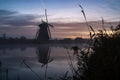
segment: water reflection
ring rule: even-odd
[[[41,46],[36,48],[36,53],[38,57],[38,63],[39,61],[42,65],[42,67],[48,64],[48,63],[53,61],[54,60],[50,58],[51,48],[48,46]]]
[[[51,77],[55,77],[53,76],[59,77],[59,76],[64,74],[65,72],[70,70],[70,68],[68,64],[68,55],[65,48],[61,45],[57,46],[58,45],[53,46],[45,45],[22,45],[24,46],[15,45],[11,46],[10,45],[6,46],[0,46],[0,80],[6,80],[8,76],[8,80],[37,80],[38,78],[37,76],[38,76],[42,79],[40,80],[46,80]],[[70,57],[71,55],[71,59],[74,60],[73,55],[74,54],[69,54]],[[70,51],[71,46],[68,45],[69,48],[66,49]],[[24,62],[23,64],[23,60],[25,60]],[[27,67],[28,65],[29,67],[29,68]],[[32,71],[30,69],[31,67]],[[35,75],[38,74],[37,75],[36,77]],[[65,47],[67,46],[66,44]]]
[[[50,58],[51,48],[48,46],[40,46],[36,48],[36,53],[38,58],[38,62],[39,62],[43,65],[40,67],[45,67],[45,72],[44,75],[45,73],[44,80],[46,80],[47,79],[47,75],[48,63],[52,62],[53,60],[54,59]]]

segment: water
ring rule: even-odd
[[[45,80],[53,78],[55,79],[65,75],[64,74],[68,71],[69,71],[69,74],[67,75],[71,75],[71,72],[70,67],[68,63],[69,63],[69,59],[68,55],[72,56],[71,57],[73,62],[74,67],[76,63],[76,60],[72,53],[74,52],[70,49],[72,45],[62,45],[58,44],[60,45],[6,45],[0,46],[0,80],[41,80]],[[83,47],[84,45],[85,44],[80,44],[79,47]],[[67,52],[68,49],[69,54]]]

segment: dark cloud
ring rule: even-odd
[[[19,27],[32,25],[36,25],[37,22],[32,21],[35,20],[35,19],[43,17],[44,16],[30,14],[21,14],[16,11],[2,10],[0,10],[0,27],[7,27],[5,26],[10,27]]]
[[[14,27],[20,26],[24,26],[33,25],[36,23],[31,21],[31,20],[35,20],[33,19],[37,18],[31,15],[27,16],[29,15],[18,15],[20,16],[15,16],[7,17],[7,19],[2,20],[4,19],[1,20],[2,24],[6,25],[10,25]]]
[[[17,13],[17,11],[13,11],[5,10],[0,10],[0,16],[5,16],[12,15]]]

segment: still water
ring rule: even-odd
[[[62,45],[58,44],[60,45],[3,45],[1,46],[0,44],[0,80],[45,80],[56,79],[62,76],[68,71],[69,71],[68,75],[71,75],[71,72],[69,64],[69,58],[71,58],[75,67],[76,63],[76,59],[72,53],[74,52],[71,49],[72,46],[74,46],[74,44],[70,45],[66,44],[67,45],[60,44]],[[78,44],[79,48],[81,48],[85,47],[85,44]]]

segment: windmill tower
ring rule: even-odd
[[[41,24],[39,24],[39,29],[36,34],[35,39],[37,42],[42,43],[47,43],[51,38],[50,28],[48,27],[52,27],[54,26],[48,23],[47,14],[47,10],[45,8],[45,12],[46,22],[44,21],[43,20]]]

